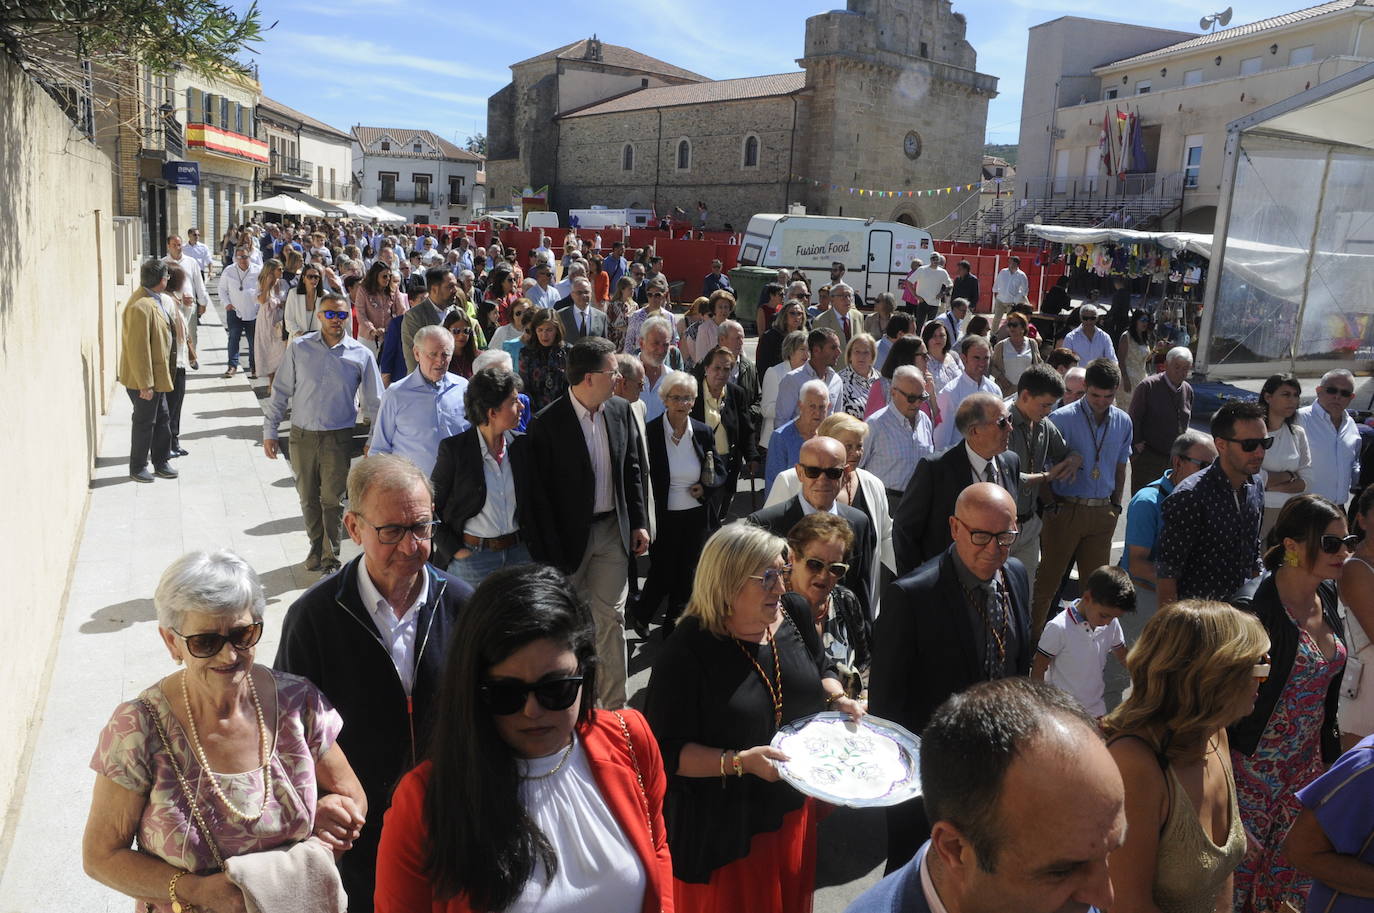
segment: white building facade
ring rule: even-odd
[[[472,220],[477,211],[475,196],[478,174],[483,165],[483,158],[425,130],[355,126],[352,130],[352,173],[359,186],[360,202],[366,206],[378,206],[402,215],[415,224],[462,224]]]

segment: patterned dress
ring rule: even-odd
[[[526,393],[529,397],[531,410],[534,415],[567,392],[566,361],[567,353],[570,348],[566,343],[546,347],[536,343],[520,348],[518,370]]]
[[[1281,847],[1302,806],[1296,794],[1326,770],[1321,758],[1320,733],[1325,715],[1324,702],[1332,679],[1344,669],[1347,648],[1337,638],[1335,655],[1328,661],[1311,635],[1300,627],[1298,650],[1289,678],[1252,757],[1232,752],[1238,800],[1250,843],[1246,856],[1236,871],[1234,908],[1243,913],[1278,913],[1286,902],[1302,910],[1312,881],[1293,868],[1284,855]]]
[[[842,392],[840,410],[856,418],[864,419],[870,391],[874,383],[879,377],[876,371],[870,369],[868,376],[861,376],[851,367],[846,367],[838,373],[842,384]]]
[[[205,772],[161,685],[154,685],[140,694],[156,709],[180,768],[196,790],[199,807],[223,857],[268,849],[310,837],[316,809],[316,763],[334,743],[343,724],[340,717],[315,686],[298,676],[272,671],[276,684],[278,713],[271,765],[273,792],[261,817],[252,823],[230,818],[203,778],[213,776],[236,807],[253,814],[263,803],[261,769],[233,775]],[[216,870],[213,854],[202,838],[163,745],[143,703],[138,699],[119,704],[102,733],[90,767],[119,785],[146,798],[137,830],[137,849],[190,872],[207,874]],[[156,913],[171,913],[170,900],[152,904]]]

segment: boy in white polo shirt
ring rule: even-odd
[[[1093,717],[1105,715],[1103,674],[1108,653],[1114,654],[1124,665],[1127,651],[1119,619],[1122,614],[1136,610],[1136,593],[1129,574],[1117,566],[1103,566],[1092,572],[1084,583],[1082,596],[1047,623],[1039,642],[1031,673],[1032,679],[1045,681],[1074,696]]]

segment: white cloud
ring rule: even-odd
[[[411,49],[402,49],[363,39],[281,31],[274,34],[272,63],[282,59],[299,59],[315,62],[314,79],[338,75],[342,72],[331,67],[327,72],[318,66],[318,61],[327,60],[349,65],[353,68],[390,71],[402,69],[439,76],[491,84],[495,82],[489,71],[448,60],[428,58],[418,55]]]

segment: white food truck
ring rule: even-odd
[[[934,249],[931,235],[922,229],[902,223],[857,218],[808,215],[758,214],[751,218],[740,246],[739,265],[799,269],[805,274],[813,290],[830,283],[831,263],[840,262],[846,267],[845,282],[855,289],[857,301],[870,306],[878,293],[888,291],[901,300],[901,282],[911,270],[913,260],[926,263]]]

